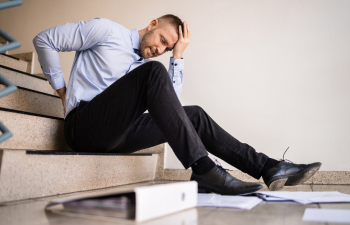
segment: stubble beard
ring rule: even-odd
[[[148,46],[148,43],[151,38],[152,33],[153,35],[154,29],[151,30],[145,33],[141,41],[140,46],[140,53],[142,57],[146,59],[151,57],[147,54],[146,50],[151,46]]]

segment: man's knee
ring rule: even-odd
[[[200,106],[196,105],[191,105],[193,106],[184,106],[184,109],[186,113],[191,120],[194,120],[198,118],[203,116],[205,111]]]
[[[161,62],[155,61],[151,61],[146,63],[149,64],[152,70],[158,70],[165,71],[163,70],[167,71],[165,67]]]
[[[168,73],[167,70],[163,64],[157,61],[151,61],[146,63],[150,66],[151,70],[150,69],[151,73],[149,74],[154,75],[160,77],[168,77]]]

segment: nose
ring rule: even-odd
[[[160,55],[165,53],[166,46],[160,46],[160,48],[159,46],[157,50],[159,55]]]

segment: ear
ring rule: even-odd
[[[159,21],[156,19],[154,19],[154,21],[153,19],[147,28],[147,31],[151,30],[159,25]]]

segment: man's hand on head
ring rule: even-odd
[[[56,90],[58,94],[62,101],[63,109],[63,113],[64,115],[66,111],[65,110],[65,106],[64,106],[66,94],[66,87]]]
[[[184,32],[182,32],[181,25],[179,27],[179,38],[173,50],[173,58],[177,59],[181,59],[183,54],[183,53],[189,44],[190,42],[191,33],[189,29],[188,23],[185,21],[184,23],[183,21]]]

